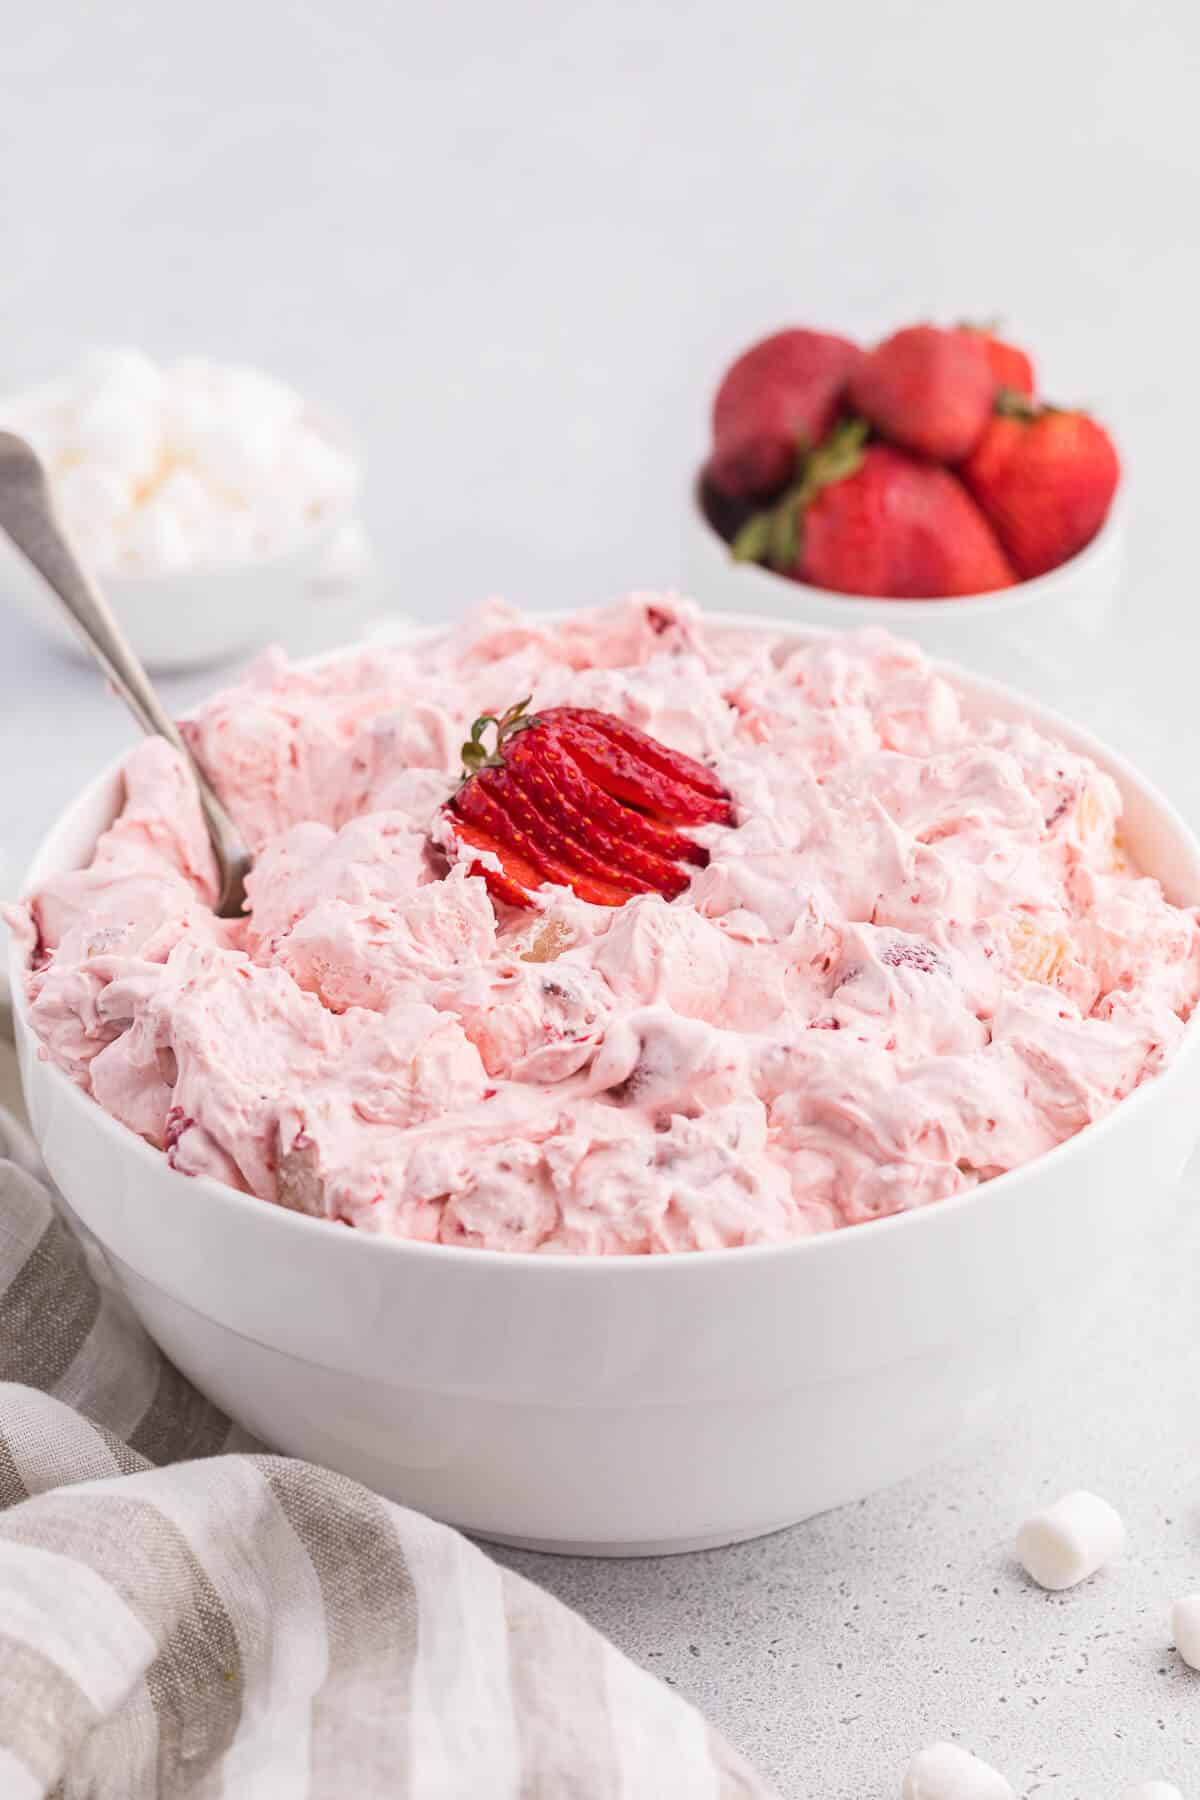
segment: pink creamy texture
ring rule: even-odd
[[[1169,1060],[1200,990],[1198,920],[1125,865],[1116,834],[1120,796],[1106,774],[1025,724],[965,721],[956,692],[912,646],[876,632],[799,649],[783,635],[710,629],[688,604],[646,596],[554,626],[490,605],[438,644],[361,650],[313,672],[272,655],[199,712],[188,731],[257,854],[247,920],[215,920],[210,854],[187,776],[168,747],[147,741],[125,763],[125,806],[86,870],[51,880],[27,908],[32,1018],[48,1054],[110,1113],[164,1151],[173,1166],[358,1229],[449,1244],[594,1255],[782,1242],[935,1202],[1039,1155],[1104,1114]],[[605,708],[713,766],[736,800],[737,826],[702,829],[712,860],[677,902],[642,896],[614,912],[546,888],[538,913],[498,910],[437,822],[470,720],[530,692],[536,702]]]

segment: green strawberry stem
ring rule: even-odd
[[[1007,387],[1001,387],[996,394],[993,405],[993,410],[996,415],[1032,421],[1042,413],[1051,409],[1017,390]]]
[[[854,474],[862,466],[864,448],[870,428],[865,418],[849,418],[836,425],[821,445],[801,456],[797,479],[772,507],[756,514],[741,528],[730,547],[734,561],[759,563],[782,573],[795,569],[802,547],[803,512],[824,487]]]
[[[532,696],[527,696],[511,706],[501,715],[482,715],[473,722],[469,739],[461,746],[461,758],[464,772],[461,780],[465,781],[484,768],[504,766],[502,751],[506,739],[538,723],[538,716],[527,714]],[[490,753],[484,741],[484,734],[489,726],[495,727],[495,741]]]

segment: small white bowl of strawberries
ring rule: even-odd
[[[702,601],[747,612],[771,612],[825,627],[885,624],[940,654],[994,666],[1036,662],[1053,643],[1100,636],[1120,574],[1119,458],[1108,432],[1085,411],[1050,405],[1039,397],[1030,356],[989,329],[921,324],[901,329],[869,351],[835,334],[799,328],[780,331],[749,348],[726,371],[714,397],[711,452],[695,485],[688,556],[688,584]]]

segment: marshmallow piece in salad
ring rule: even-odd
[[[359,483],[356,459],[323,427],[294,388],[257,369],[191,358],[160,366],[136,350],[95,352],[59,381],[0,399],[0,425],[27,437],[48,468],[59,512],[83,555],[99,572],[159,574],[273,556],[303,541],[316,525],[344,517]]]

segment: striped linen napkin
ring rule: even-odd
[[[697,1713],[548,1594],[495,1564],[457,1532],[381,1499],[343,1476],[263,1452],[198,1394],[157,1351],[63,1213],[21,1128],[0,1111],[0,1795],[3,1800],[211,1800],[426,1800],[757,1800],[768,1791]]]

